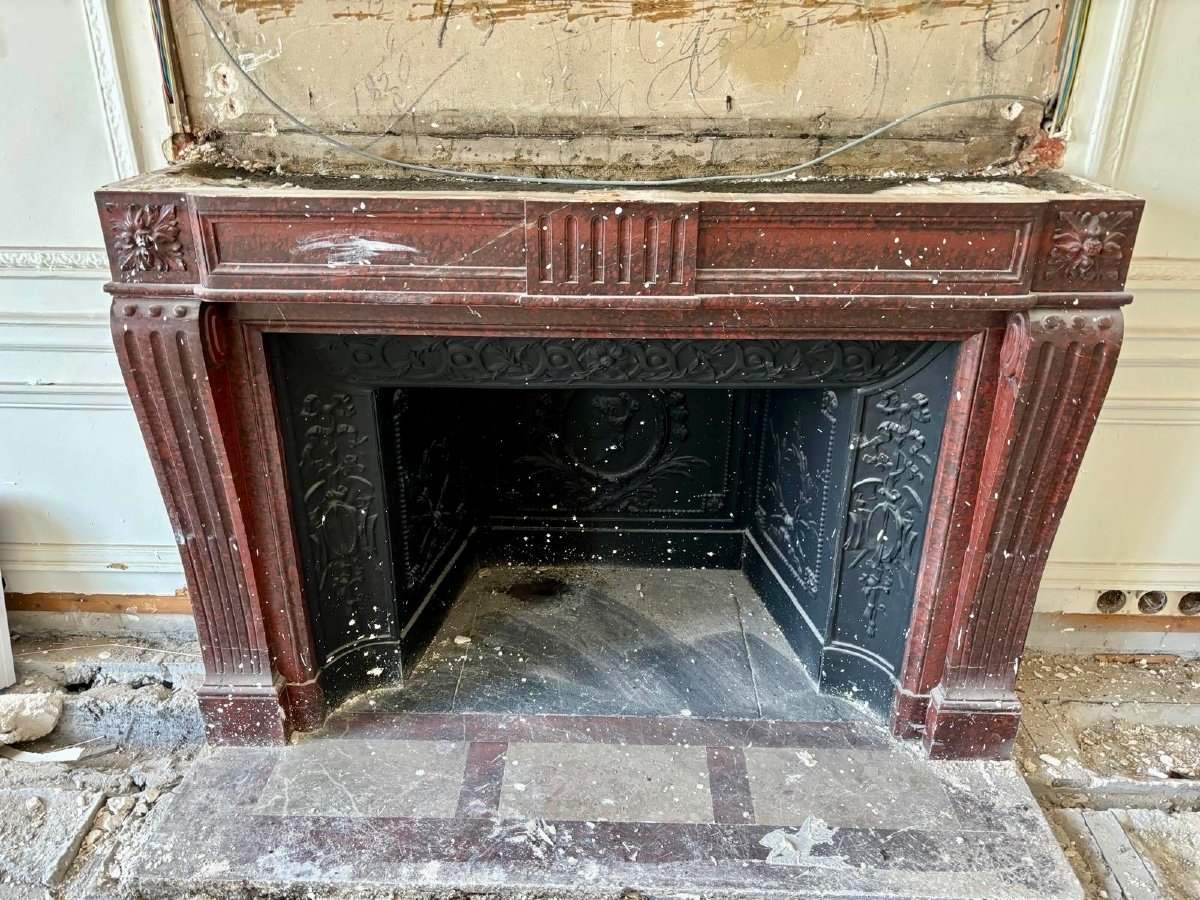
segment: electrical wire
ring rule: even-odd
[[[1062,38],[1058,63],[1059,81],[1054,95],[1045,110],[1045,118],[1049,121],[1045,126],[1050,133],[1056,135],[1063,129],[1076,83],[1079,62],[1091,12],[1092,0],[1074,0],[1070,10],[1069,21]]]
[[[302,131],[349,154],[380,164],[426,175],[479,181],[531,185],[596,188],[657,188],[732,183],[766,180],[780,180],[816,165],[884,134],[916,118],[939,109],[972,103],[992,101],[1011,101],[1033,103],[1045,110],[1047,102],[1039,98],[1017,94],[995,93],[945,100],[925,106],[901,116],[837,147],[806,161],[775,170],[754,173],[681,177],[665,179],[603,179],[531,176],[502,173],[473,172],[394,160],[350,145],[305,123],[275,100],[247,71],[224,41],[200,0],[192,1],[214,39],[234,68],[259,94],[268,105]]]

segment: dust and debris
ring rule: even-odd
[[[1200,813],[1181,813],[1173,814],[1157,810],[1126,810],[1117,814],[1118,821],[1163,891],[1163,896],[1179,898],[1200,898]]]
[[[1025,654],[1017,683],[1024,707],[1022,725],[1015,749],[1016,759],[1089,897],[1155,896],[1200,897],[1198,876],[1200,803],[1200,661],[1160,654],[1076,656]]]
[[[1082,729],[1075,734],[1080,746],[1081,761],[1086,768],[1103,776],[1123,776],[1131,778],[1184,779],[1200,779],[1200,726],[1171,726],[1122,721],[1118,719]]]

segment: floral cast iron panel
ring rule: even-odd
[[[951,344],[924,345],[906,368],[871,384],[820,391],[769,391],[761,429],[758,480],[749,535],[757,556],[747,554],[747,572],[798,653],[818,676],[823,690],[857,698],[885,713],[900,669],[910,618],[956,351]]]

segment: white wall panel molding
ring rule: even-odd
[[[1041,590],[1104,590],[1109,589],[1183,591],[1200,589],[1200,563],[1150,563],[1052,560],[1047,563]]]
[[[1141,397],[1124,398],[1111,396],[1105,400],[1097,425],[1106,426],[1179,426],[1200,427],[1200,399]]]
[[[1127,370],[1135,368],[1167,368],[1174,367],[1188,369],[1200,367],[1200,330],[1186,327],[1175,329],[1128,329],[1118,365]]]
[[[97,572],[128,572],[133,574],[182,573],[182,566],[177,548],[171,544],[44,544],[9,542],[0,542],[0,565],[8,576],[21,571]]]
[[[0,247],[0,277],[51,278],[84,278],[108,280],[109,274],[108,260],[105,251],[99,248],[49,247],[10,247]]]
[[[1131,266],[1128,278],[1128,289],[1136,296],[1141,291],[1193,291],[1200,292],[1200,258],[1144,257],[1135,255],[1131,262]]]
[[[16,384],[0,382],[0,409],[113,410],[128,411],[132,408],[126,388],[123,384],[54,383],[50,384]]]
[[[42,353],[93,353],[114,354],[107,312],[40,311],[36,310],[0,310],[0,351],[17,352],[23,351]]]
[[[124,89],[120,77],[114,36],[108,6],[108,0],[82,0],[92,62],[107,134],[109,148],[117,179],[129,178],[138,173],[138,167]]]
[[[1134,109],[1146,62],[1152,27],[1159,4],[1157,0],[1118,0],[1094,8],[1085,41],[1081,69],[1089,76],[1078,85],[1070,125],[1072,144],[1069,151],[1068,167],[1079,175],[1110,183],[1118,181],[1128,144]]]

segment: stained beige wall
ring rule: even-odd
[[[574,168],[593,177],[690,175],[699,168],[757,172],[809,158],[875,125],[945,99],[1000,93],[1043,96],[1051,92],[1064,4],[1039,0],[608,0],[490,0],[484,4],[437,0],[229,0],[204,4],[205,14],[238,62],[230,61],[193,2],[171,2],[182,96],[193,134],[210,133],[204,148],[234,160],[267,160],[287,171],[338,168],[382,169],[304,133],[264,99],[251,80],[309,127],[391,158],[447,166],[560,173]],[[1012,157],[1020,134],[1037,128],[1041,109],[1029,102],[1009,119],[1003,101],[942,108],[830,163],[832,171],[962,172]]]

